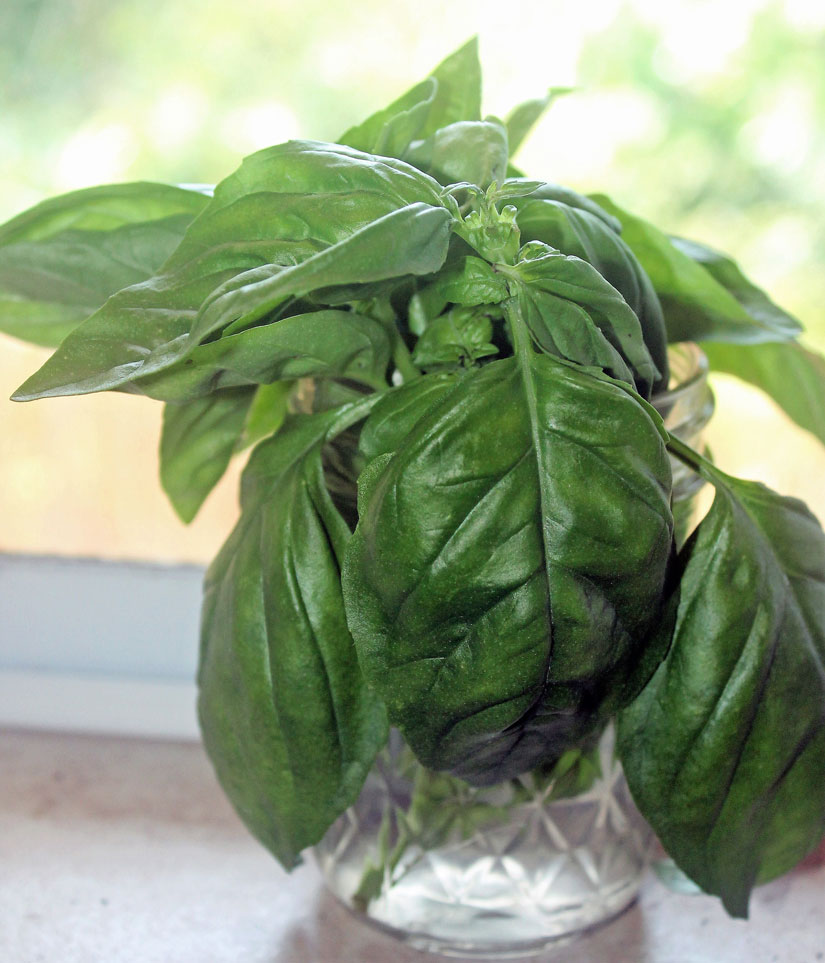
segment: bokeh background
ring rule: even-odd
[[[666,0],[560,2],[377,0],[341,5],[325,0],[261,0],[198,2],[194,0],[2,0],[0,18],[0,221],[53,193],[98,183],[140,179],[212,183],[231,171],[245,154],[296,135],[328,140],[405,90],[475,32],[480,36],[487,111],[500,114],[551,85],[577,85],[577,92],[557,102],[518,157],[527,174],[585,190],[600,190],[672,232],[691,236],[732,253],[750,275],[806,324],[808,344],[825,350],[825,4],[820,0]],[[203,562],[213,555],[236,516],[236,465],[190,528],[183,528],[165,502],[156,479],[161,405],[138,397],[114,394],[16,405],[0,399],[0,550]],[[722,467],[804,498],[825,519],[825,455],[812,438],[789,423],[765,397],[726,378],[715,380],[718,408],[709,440]],[[0,396],[5,399],[47,353],[0,335]]]

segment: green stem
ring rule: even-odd
[[[719,471],[707,459],[672,434],[668,436],[667,448],[669,452],[702,477],[714,485],[719,481]]]

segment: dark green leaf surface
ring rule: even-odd
[[[825,537],[815,519],[800,501],[780,496],[761,485],[729,478],[706,464],[699,469],[717,487],[713,507],[685,548],[676,624],[670,653],[639,697],[620,717],[620,752],[636,802],[678,865],[707,892],[720,895],[731,914],[745,917],[751,886],[786,872],[809,852],[825,833]]]
[[[48,347],[56,347],[74,328],[100,307],[107,298],[124,287],[146,280],[159,268],[179,243],[189,223],[209,201],[200,192],[148,183],[134,183],[78,191],[41,203],[0,227],[0,331]]]
[[[532,355],[493,362],[469,374],[417,422],[395,452],[376,459],[359,482],[360,522],[347,551],[343,582],[348,618],[365,675],[387,704],[390,716],[424,764],[482,783],[493,783],[555,758],[631,695],[623,686],[656,612],[671,546],[670,471],[656,415],[622,387],[546,355]]]
[[[759,388],[767,394],[799,425],[812,433],[825,445],[825,358],[795,342],[761,344],[757,345],[729,345],[717,342],[705,342],[702,346],[708,357],[711,370],[731,374]]]
[[[160,477],[162,485],[179,517],[187,524],[194,518],[206,497],[224,473],[243,429],[254,394],[254,389],[247,388],[220,391],[188,403],[165,406],[160,448]]]
[[[52,358],[14,395],[17,400],[111,389],[168,368],[222,323],[224,305],[231,318],[237,302],[260,304],[255,295],[261,288],[241,294],[220,290],[226,296],[216,308],[217,291],[236,274],[251,282],[250,273],[262,268],[271,283],[262,290],[278,289],[276,303],[297,292],[343,281],[368,280],[419,265],[424,272],[435,270],[439,238],[449,233],[447,212],[439,206],[433,215],[428,205],[440,205],[438,183],[401,161],[380,159],[340,146],[298,140],[262,151],[246,159],[238,171],[219,184],[206,210],[191,225],[180,245],[156,277],[117,293],[68,337]],[[411,251],[402,236],[385,250],[374,249],[358,240],[345,265],[333,254],[319,262],[313,256],[330,249],[341,252],[343,242],[402,207],[408,209]],[[313,265],[295,277],[287,271],[309,258]],[[366,236],[381,246],[380,230]],[[198,312],[211,295],[206,319]],[[200,323],[194,341],[189,335],[198,318]],[[429,241],[432,245],[423,252],[420,246]]]
[[[589,210],[573,206],[558,200],[531,195],[513,201],[518,210],[517,220],[523,242],[537,240],[553,246],[565,254],[581,258],[594,266],[607,282],[619,291],[639,320],[650,355],[661,375],[653,390],[664,390],[668,381],[667,338],[661,306],[649,278],[621,236],[598,215]]]
[[[508,277],[531,332],[542,349],[583,365],[600,367],[612,376],[631,384],[645,397],[649,397],[653,386],[661,379],[646,344],[639,318],[622,296],[591,263],[576,257],[569,257],[540,242],[533,242],[522,249],[520,259],[512,269],[498,268]]]
[[[289,869],[299,861],[300,851],[318,841],[336,817],[356,798],[366,775],[387,734],[384,709],[363,683],[345,620],[338,569],[349,532],[324,488],[319,448],[337,413],[293,418],[275,437],[258,445],[243,476],[241,519],[207,574],[202,624],[199,712],[205,745],[224,789],[249,830]]]
[[[775,314],[752,315],[734,295],[702,264],[675,246],[669,236],[644,220],[620,208],[604,195],[593,195],[593,199],[621,222],[623,238],[636,256],[651,280],[661,302],[670,341],[701,340],[718,340],[746,344],[788,340],[801,330],[789,324],[786,316],[782,318]]]

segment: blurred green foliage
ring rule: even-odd
[[[249,0],[241,5],[173,0],[4,0],[0,16],[0,220],[52,193],[95,182],[145,178],[177,182],[212,182],[230,171],[246,152],[294,136],[330,139],[410,85],[473,32],[480,32],[489,107],[503,113],[515,100],[540,94],[545,87],[574,79],[560,74],[563,62],[576,63],[580,91],[553,108],[522,155],[529,174],[615,195],[616,199],[675,233],[684,233],[731,252],[771,293],[804,320],[813,341],[825,344],[825,63],[825,18],[790,16],[788,6],[748,0],[735,23],[726,23],[718,6],[675,0],[667,4],[598,2],[584,15],[550,0],[537,23],[535,7],[515,0],[505,11],[489,2],[456,0],[448,12],[430,0],[336,6],[328,0]],[[588,155],[586,164],[576,163],[576,139]],[[564,44],[576,46],[572,58],[559,56]],[[504,88],[517,94],[503,103]]]

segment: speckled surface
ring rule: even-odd
[[[288,877],[246,833],[223,798],[200,747],[196,745],[22,732],[0,732],[0,962],[5,963],[390,963],[421,963],[438,958],[415,952],[358,923],[323,892],[316,868],[308,864]],[[789,876],[757,891],[749,923],[729,921],[711,898],[671,894],[651,877],[638,904],[615,922],[583,940],[543,958],[551,963],[818,963],[825,960],[825,865],[819,857]]]

